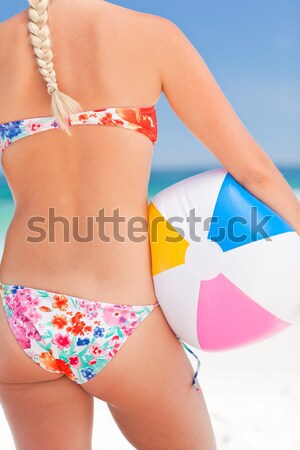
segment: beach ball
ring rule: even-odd
[[[300,237],[286,221],[242,186],[222,167],[189,177],[170,186],[153,196],[148,209],[149,236],[151,249],[152,271],[155,294],[168,323],[177,336],[193,346],[206,351],[218,351],[232,349],[257,342],[282,332],[300,319]]]

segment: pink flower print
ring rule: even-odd
[[[136,322],[131,322],[133,323],[129,326],[122,326],[121,329],[124,335],[129,336],[130,336],[135,329],[135,326],[137,322],[135,321]]]
[[[84,299],[80,299],[79,301],[78,299],[78,303],[81,308],[85,308],[86,304],[86,301]]]
[[[28,292],[28,295],[26,296],[30,305],[35,306],[41,305],[40,304],[40,299],[37,297],[32,297]]]
[[[109,341],[109,345],[112,347],[109,350],[109,355],[111,355],[111,356],[116,354],[121,345],[119,336],[115,335]]]
[[[36,341],[41,340],[41,337],[39,333],[35,327],[33,323],[30,322],[25,319],[24,323],[23,321],[23,326],[27,336],[29,338],[36,340]]]
[[[61,350],[65,348],[67,348],[71,346],[71,340],[69,336],[67,335],[63,336],[61,333],[57,333],[56,335],[55,333],[55,339],[52,339],[52,343],[58,346],[59,349]]]
[[[30,299],[30,295],[25,293],[24,291],[26,290],[22,289],[18,290],[17,291],[10,299],[13,304],[17,304],[20,307],[24,307],[26,303],[27,305],[28,303],[28,299]]]
[[[124,324],[128,319],[130,312],[131,311],[127,308],[119,305],[113,305],[115,306],[108,307],[104,307],[103,314],[103,318],[106,324],[113,326],[118,326]]]
[[[20,345],[23,349],[27,349],[31,348],[31,342],[29,338],[27,336],[24,328],[12,323],[11,325],[15,336]]]
[[[91,304],[89,303],[85,305],[85,314],[88,319],[93,319],[97,317],[98,315],[98,313],[97,308],[98,310],[97,302],[94,303],[96,304]]]
[[[24,288],[22,289],[18,289],[14,295],[14,296],[20,300],[19,296],[20,298],[21,296],[21,301],[28,300],[30,300],[32,297],[33,299],[31,291],[29,288]],[[39,301],[38,297],[35,297],[36,302],[39,303]]]
[[[27,288],[20,288],[17,290],[16,291],[14,295],[17,296],[18,294],[21,295],[30,295],[30,290]]]
[[[103,351],[100,347],[99,344],[95,343],[96,344],[90,345],[88,351],[96,357],[103,353]]]
[[[113,349],[117,351],[120,348],[121,344],[119,338],[120,340],[119,336],[115,336],[112,338],[113,344]]]
[[[76,368],[80,367],[82,365],[80,360],[78,356],[71,356],[70,358],[69,356],[69,361],[70,365],[71,365]]]
[[[40,314],[36,307],[34,307],[30,309],[26,312],[26,317],[31,321],[36,324],[37,323],[38,323],[41,318],[42,320],[42,314]]]
[[[119,346],[116,346],[111,349],[110,350],[107,356],[111,357],[112,358],[117,354],[120,346],[120,344],[117,345]]]
[[[35,323],[37,323],[42,317],[37,307],[40,305],[40,301],[37,297],[33,297],[28,293],[28,289],[21,289],[23,290],[18,290],[16,294],[11,298],[10,305],[14,312],[15,316],[21,318],[21,316],[24,316]]]

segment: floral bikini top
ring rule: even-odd
[[[75,113],[69,116],[69,126],[85,124],[116,126],[140,132],[149,138],[154,145],[157,141],[157,122],[155,105],[148,107],[110,107],[101,109]],[[31,118],[0,124],[0,152],[2,153],[8,145],[19,139],[42,131],[60,127],[54,116],[47,117]]]

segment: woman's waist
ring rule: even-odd
[[[116,206],[111,205],[107,207],[96,208],[92,206],[79,208],[63,207],[24,208],[16,207],[13,218],[10,223],[8,231],[15,237],[20,236],[25,242],[34,243],[71,243],[76,244],[97,242],[104,243],[139,243],[147,240],[148,232],[148,217],[147,204],[143,203],[139,205],[126,205],[121,208]]]
[[[137,244],[106,244],[101,243],[87,244],[72,243],[54,244],[44,243],[34,244],[24,242],[20,237],[13,240],[8,232],[0,268],[0,281],[11,284],[23,285],[49,291],[85,297],[95,300],[116,302],[118,298],[122,297],[125,304],[147,304],[156,302],[152,280],[150,248],[147,241]]]
[[[128,275],[138,270],[148,274],[150,270],[151,255],[148,235],[144,241],[138,242],[133,242],[129,240],[125,242],[119,242],[113,239],[111,241],[93,240],[91,242],[73,241],[67,242],[60,240],[54,242],[50,242],[46,240],[39,242],[32,242],[26,239],[26,235],[21,233],[15,233],[9,230],[6,236],[3,253],[2,262],[8,261],[16,266],[25,266],[33,270],[37,269],[45,272],[54,270],[59,271],[68,269],[74,274],[79,267],[89,273],[112,275],[116,274],[120,276],[124,274]]]

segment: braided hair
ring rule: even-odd
[[[52,46],[48,24],[48,9],[49,5],[54,0],[28,0],[29,4],[28,12],[29,18],[28,26],[29,36],[28,40],[33,48],[38,69],[47,84],[47,91],[51,98],[51,102],[52,112],[62,130],[67,132],[71,136],[70,128],[68,123],[69,115],[78,112],[82,110],[81,106],[78,102],[59,90],[53,63],[53,57]]]

